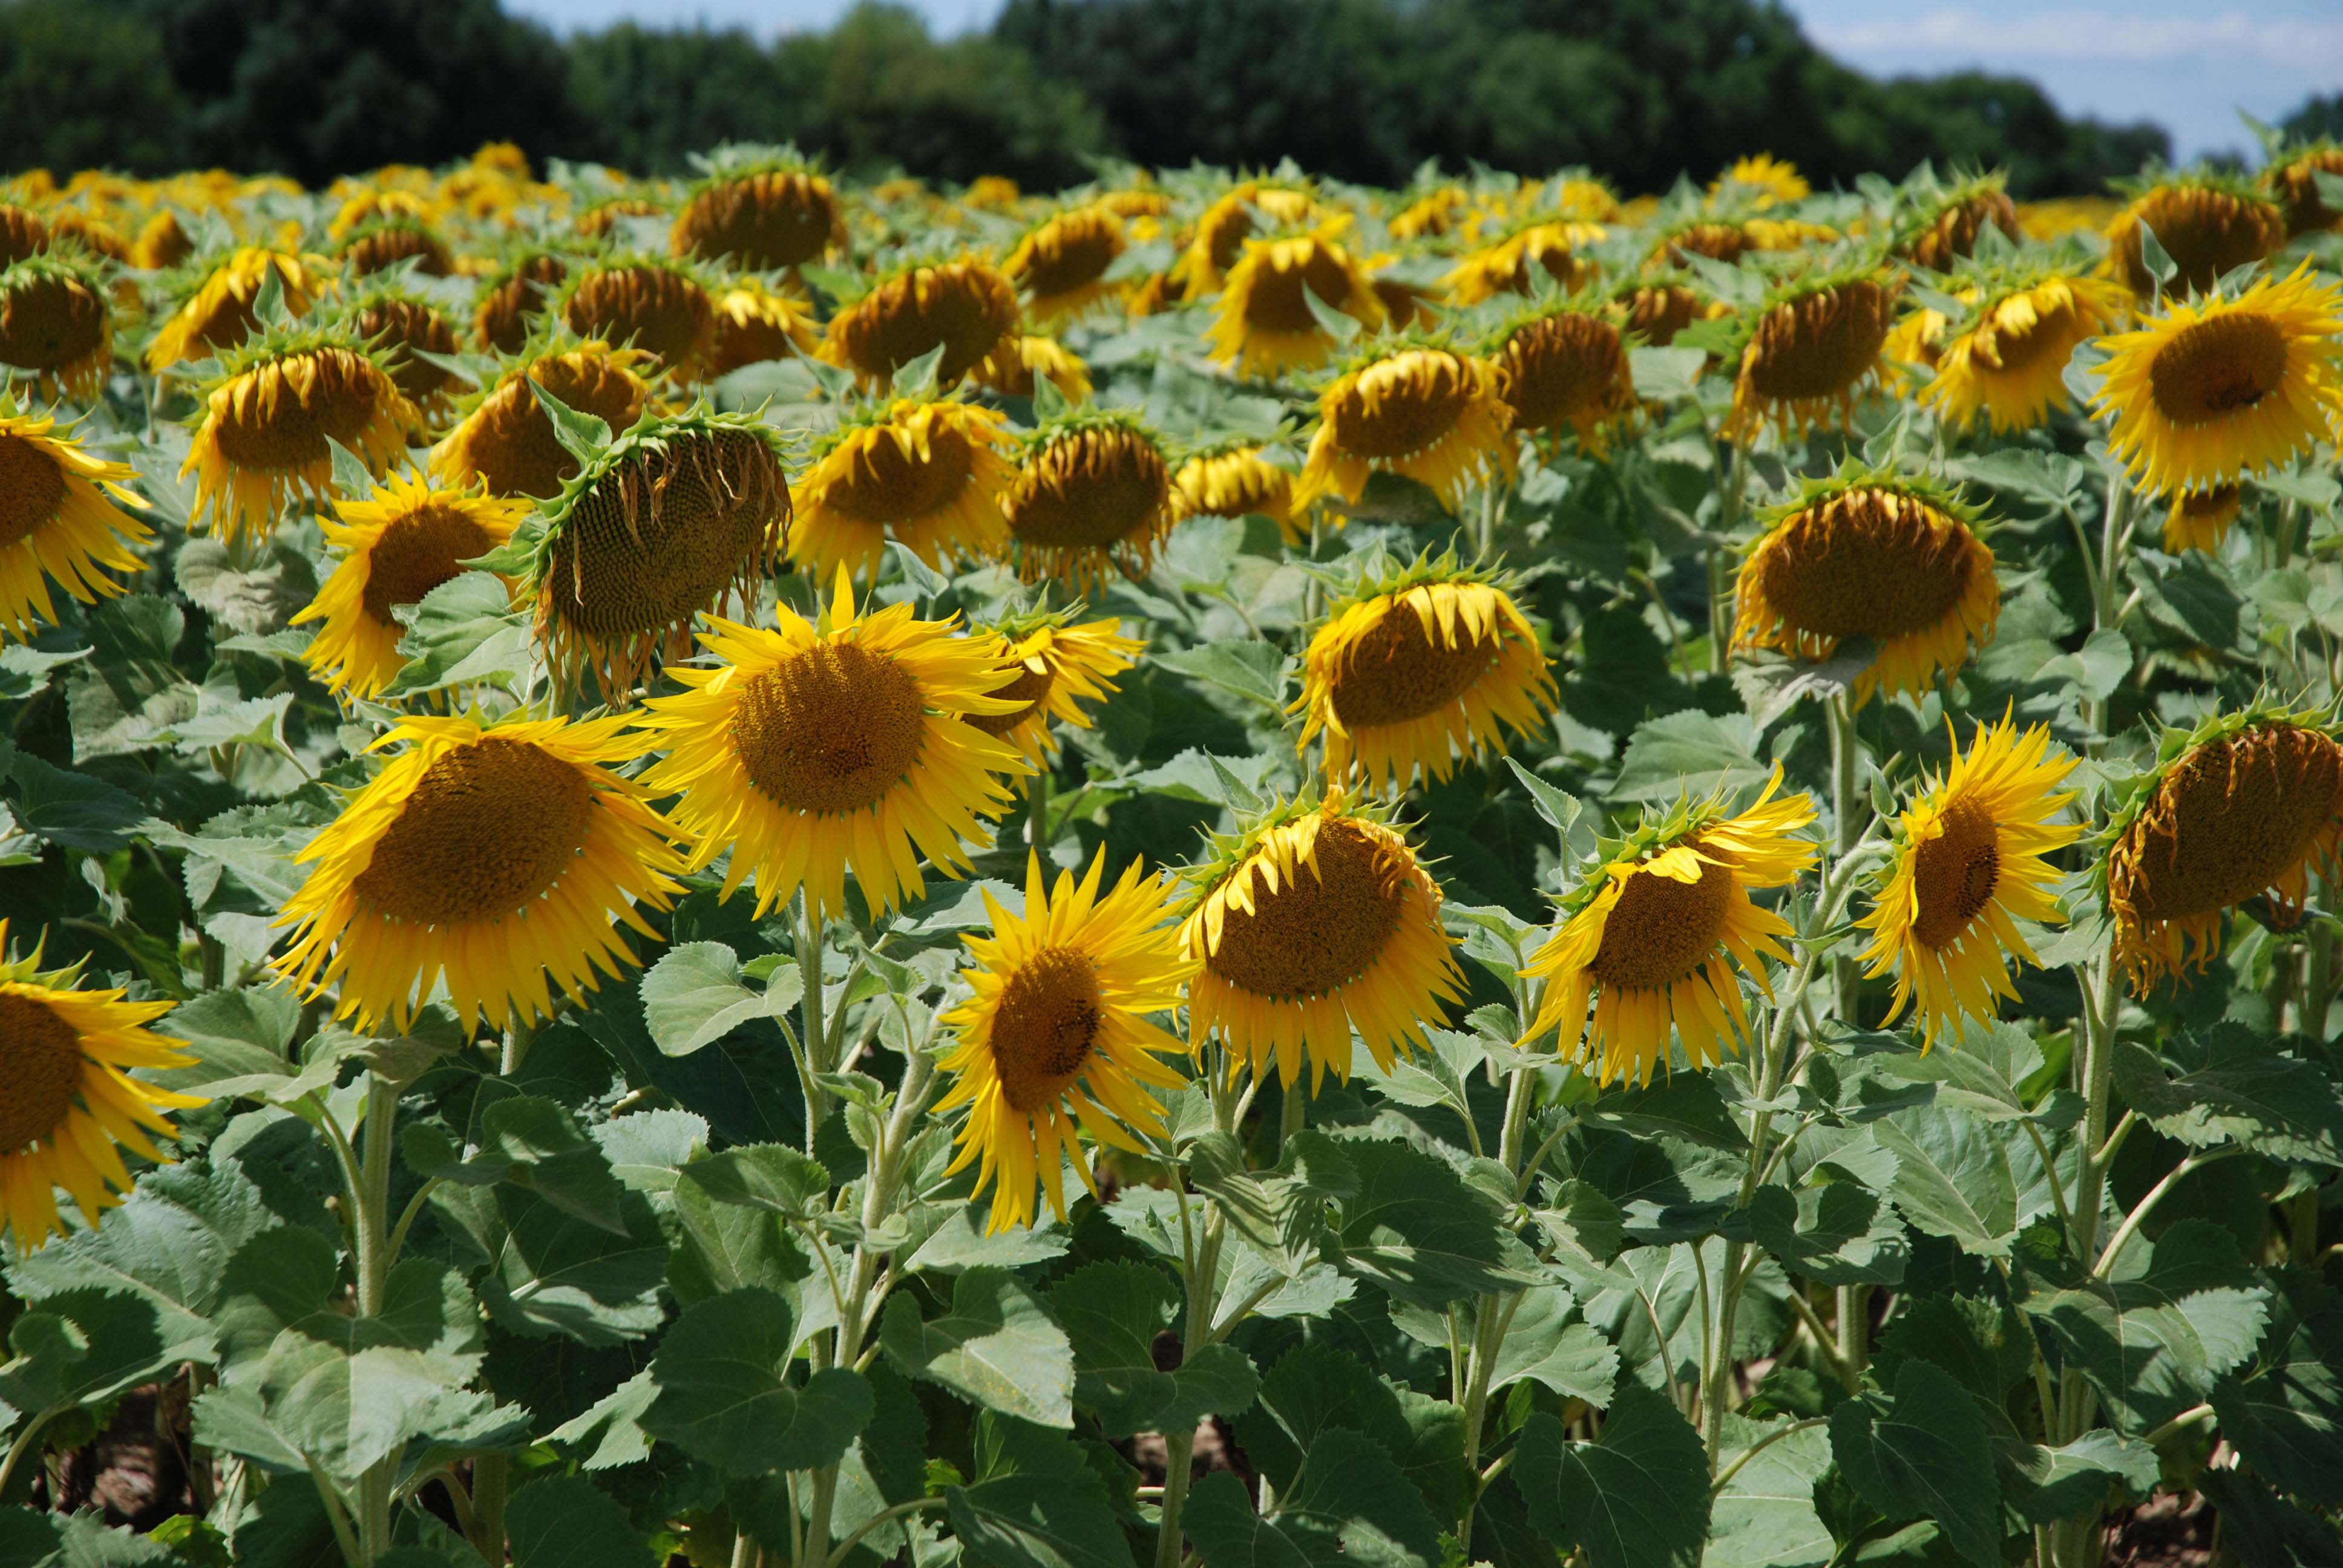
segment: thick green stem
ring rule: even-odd
[[[801,1040],[806,1069],[806,1147],[809,1154],[814,1151],[818,1131],[826,1117],[828,1096],[816,1076],[830,1071],[823,1015],[822,963],[823,925],[814,918],[808,893],[800,891],[796,944],[803,992],[800,1002]]]
[[[501,1044],[498,1070],[500,1075],[508,1077],[518,1072],[524,1061],[535,1032],[534,1025],[523,1020],[517,1012],[512,1019]]]
[[[1189,1487],[1194,1440],[1193,1430],[1165,1434],[1166,1469],[1154,1568],[1180,1568],[1184,1541],[1179,1525]]]
[[[1027,838],[1031,848],[1037,854],[1046,854],[1051,843],[1049,829],[1049,814],[1054,775],[1049,763],[1045,760],[1028,779],[1027,789],[1029,817]]]
[[[1843,691],[1831,697],[1827,705],[1832,761],[1831,786],[1835,851],[1841,859],[1851,853],[1867,826],[1856,799],[1861,759],[1860,742],[1848,694]],[[1832,963],[1835,1004],[1837,1020],[1847,1028],[1858,1027],[1859,966],[1851,950],[1834,957]]]
[[[1868,1366],[1869,1287],[1862,1285],[1842,1285],[1836,1288],[1835,1358],[1842,1380],[1850,1393],[1860,1390],[1864,1371]]]
[[[508,1458],[501,1453],[488,1453],[475,1459],[472,1483],[474,1527],[471,1543],[490,1568],[501,1568],[506,1560],[506,1512],[509,1493]]]
[[[2115,629],[2122,619],[2119,598],[2122,557],[2130,534],[2133,496],[2127,478],[2120,468],[2108,471],[2108,498],[2099,546],[2100,556],[2095,579],[2094,629]],[[2088,699],[2085,712],[2093,736],[2089,748],[2094,755],[2104,753],[2108,719],[2108,699],[2095,696]]]
[[[357,1308],[360,1318],[378,1318],[385,1309],[387,1276],[392,1263],[389,1243],[389,1185],[399,1089],[378,1075],[369,1077],[362,1126],[359,1188],[352,1193],[352,1229],[356,1241]],[[368,1468],[358,1480],[357,1534],[363,1563],[373,1563],[390,1550],[391,1503],[398,1460],[393,1455]]]
[[[2305,981],[2299,1006],[2298,1030],[2322,1043],[2326,1040],[2329,1009],[2335,987],[2334,933],[2324,918],[2314,920],[2308,931]],[[2324,910],[2330,896],[2326,877],[2314,878],[2311,888],[2314,902]]]

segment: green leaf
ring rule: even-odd
[[[485,570],[470,570],[433,588],[414,607],[401,606],[393,612],[407,627],[398,648],[405,663],[383,695],[385,701],[401,701],[418,695],[459,687],[486,686],[510,687],[527,678],[536,664],[528,618],[512,608],[510,593],[501,578]]]
[[[575,410],[546,390],[532,374],[526,378],[538,406],[550,421],[555,437],[563,448],[581,465],[590,464],[613,441],[613,433],[608,422],[597,416]]]
[[[431,1195],[444,1230],[453,1232],[489,1265],[478,1284],[482,1301],[501,1328],[528,1337],[559,1333],[596,1345],[615,1345],[657,1330],[664,1318],[658,1293],[665,1276],[669,1248],[649,1203],[640,1193],[624,1191],[618,1203],[625,1233],[615,1233],[561,1210],[541,1195],[508,1182],[483,1188],[443,1185]]]
[[[1641,346],[1629,350],[1630,372],[1637,396],[1646,401],[1660,402],[1693,397],[1709,356],[1702,348]]]
[[[911,1251],[901,1265],[907,1271],[950,1274],[981,1265],[1011,1268],[1049,1261],[1064,1255],[1071,1241],[1064,1225],[1055,1223],[1018,1228],[999,1235],[985,1235],[979,1209],[961,1201],[946,1207],[939,1223]]]
[[[1893,1405],[1875,1395],[1849,1399],[1832,1413],[1829,1428],[1832,1451],[1840,1470],[1864,1501],[1891,1521],[1932,1518],[1962,1556],[1986,1568],[1997,1568],[2000,1562],[2000,1497],[1987,1432],[1970,1395],[1947,1373],[1929,1362],[1907,1359],[1897,1372]]]
[[[250,987],[211,991],[180,1005],[156,1024],[156,1030],[183,1042],[197,1063],[174,1071],[167,1086],[185,1091],[196,1090],[219,1099],[266,1092],[293,1077],[294,1066],[288,1054],[300,1013],[299,997],[288,988]]]
[[[687,1307],[709,1297],[747,1286],[761,1287],[787,1296],[817,1271],[813,1260],[779,1216],[759,1205],[719,1201],[689,1175],[679,1181],[669,1199],[677,1236],[668,1265],[668,1281],[679,1304]]]
[[[2135,1041],[2118,1041],[2114,1064],[2117,1089],[2126,1101],[2161,1132],[2199,1149],[2235,1140],[2268,1159],[2343,1166],[2343,1097],[2327,1071],[2314,1062],[2281,1054],[2273,1044],[2237,1026],[2226,1026],[2192,1040],[2203,1049],[2203,1064],[2169,1079],[2159,1058]]]
[[[482,1116],[478,1132],[478,1152],[458,1161],[445,1134],[427,1123],[411,1123],[401,1141],[408,1164],[419,1174],[478,1187],[504,1181],[535,1193],[557,1209],[619,1237],[629,1233],[622,1202],[626,1193],[599,1146],[579,1129],[569,1111],[549,1099],[517,1096],[493,1103]]]
[[[615,1468],[641,1462],[650,1455],[650,1437],[641,1427],[641,1419],[660,1392],[648,1366],[578,1415],[546,1434],[545,1442],[567,1449],[581,1468],[589,1471]]]
[[[656,1560],[649,1543],[634,1526],[624,1505],[589,1483],[574,1477],[549,1475],[532,1480],[514,1492],[507,1506],[507,1528],[513,1568],[647,1568]]]
[[[1342,1144],[1358,1178],[1355,1195],[1342,1201],[1338,1236],[1342,1268],[1412,1304],[1436,1309],[1469,1295],[1537,1282],[1536,1260],[1503,1223],[1489,1201],[1441,1161],[1395,1141],[1357,1138]]]
[[[1777,1186],[1763,1186],[1753,1196],[1748,1218],[1753,1237],[1793,1271],[1825,1284],[1901,1283],[1908,1257],[1902,1224],[1884,1198],[1852,1181],[1833,1181],[1792,1191]]]
[[[2270,1271],[2274,1293],[2268,1327],[2251,1368],[2218,1380],[2212,1400],[2221,1433],[2256,1471],[2301,1500],[2326,1508],[2343,1506],[2343,1295],[2296,1268]]]
[[[940,1384],[983,1407],[1045,1426],[1071,1427],[1074,1369],[1071,1342],[1031,1290],[1017,1279],[998,1269],[978,1267],[955,1277],[950,1307],[942,1316],[923,1322],[917,1303],[905,1294],[893,1295],[886,1306],[880,1338],[886,1355],[904,1373]]]
[[[1815,1568],[1833,1560],[1837,1546],[1814,1503],[1814,1489],[1831,1462],[1828,1433],[1818,1426],[1776,1437],[1739,1467],[1715,1495],[1704,1562],[1741,1568]],[[1768,1435],[1768,1429],[1740,1416],[1726,1415],[1721,1457],[1726,1466]],[[1775,1429],[1789,1423],[1785,1418],[1774,1423]]]
[[[1275,1169],[1256,1172],[1246,1170],[1243,1151],[1232,1135],[1215,1131],[1199,1140],[1190,1153],[1190,1174],[1196,1188],[1217,1200],[1231,1229],[1275,1259],[1292,1274],[1320,1257],[1328,1231],[1326,1219],[1329,1204],[1355,1196],[1358,1176],[1343,1143],[1305,1128],[1286,1141]]]
[[[1889,1193],[1906,1219],[1926,1233],[1950,1238],[1970,1251],[1985,1257],[2006,1257],[2017,1232],[2017,1191],[2006,1151],[1988,1124],[1957,1109],[1931,1106],[1901,1112],[1872,1125],[1879,1144],[1897,1156],[1898,1165]]]
[[[1742,715],[1715,716],[1695,709],[1652,719],[1639,726],[1631,736],[1612,789],[1613,798],[1624,800],[1673,801],[1682,796],[1699,798],[1719,789],[1733,790],[1765,782],[1772,770],[1755,757],[1755,738],[1750,719]]]
[[[1535,1382],[1561,1395],[1581,1399],[1598,1409],[1611,1403],[1620,1363],[1619,1352],[1592,1326],[1575,1317],[1575,1299],[1567,1285],[1549,1284],[1534,1287],[1523,1296],[1500,1345],[1489,1385],[1492,1393],[1522,1381]]]
[[[1666,1398],[1631,1380],[1621,1382],[1598,1439],[1592,1442],[1570,1442],[1555,1417],[1543,1412],[1531,1415],[1518,1440],[1513,1473],[1528,1503],[1532,1522],[1544,1535],[1577,1545],[1594,1568],[1694,1568],[1708,1533],[1711,1502],[1706,1452],[1699,1435]]]
[[[1282,1488],[1290,1487],[1322,1433],[1340,1428],[1369,1437],[1397,1464],[1409,1483],[1444,1518],[1456,1516],[1470,1499],[1474,1480],[1463,1459],[1463,1412],[1456,1406],[1393,1384],[1350,1353],[1323,1343],[1305,1342],[1288,1352],[1263,1378],[1256,1405],[1234,1422],[1239,1440],[1258,1471]]]
[[[838,1461],[869,1421],[875,1404],[869,1383],[845,1367],[814,1372],[801,1387],[789,1379],[796,1343],[794,1311],[783,1296],[750,1287],[711,1298],[686,1310],[665,1338],[650,1369],[659,1394],[639,1422],[644,1431],[736,1477],[816,1468]]]
[[[83,1287],[52,1295],[11,1324],[9,1342],[14,1356],[0,1371],[0,1398],[24,1413],[105,1402],[185,1360],[209,1361],[214,1340],[208,1328],[179,1312],[164,1310],[143,1296]]]
[[[830,1174],[822,1164],[782,1144],[740,1145],[691,1162],[683,1168],[682,1180],[697,1185],[718,1202],[752,1206],[793,1221],[817,1218],[829,1209]]]
[[[1259,1382],[1252,1364],[1234,1346],[1223,1343],[1202,1346],[1175,1371],[1159,1370],[1153,1358],[1156,1338],[1171,1326],[1182,1304],[1178,1282],[1163,1269],[1139,1262],[1100,1261],[1071,1271],[1052,1288],[1048,1301],[1071,1347],[1076,1375],[1075,1402],[1097,1413],[1107,1436],[1119,1439],[1144,1432],[1189,1432],[1208,1414],[1233,1416],[1251,1405]]]
[[[2142,1442],[2098,1428],[2058,1448],[2029,1443],[2005,1469],[2006,1499],[2032,1523],[2046,1523],[2084,1514],[2096,1519],[2110,1505],[2112,1490],[2127,1501],[2144,1500],[2158,1484],[2160,1468],[2155,1451]]]
[[[1257,1516],[1242,1483],[1232,1473],[1217,1472],[1195,1485],[1181,1523],[1206,1568],[1262,1568],[1265,1565],[1303,1563],[1323,1568],[1353,1562],[1370,1568],[1432,1568],[1442,1561],[1439,1526],[1423,1500],[1380,1447],[1355,1432],[1331,1426],[1319,1432],[1292,1483],[1279,1490],[1272,1513]]]
[[[944,1490],[948,1517],[964,1554],[985,1568],[1134,1568],[1129,1543],[1097,1477],[1085,1472],[1068,1475],[1013,1474]]]
[[[1746,1148],[1746,1139],[1708,1074],[1686,1073],[1639,1086],[1623,1087],[1601,1094],[1578,1111],[1581,1124],[1643,1136],[1660,1136],[1737,1152]]]
[[[742,984],[734,950],[721,942],[699,941],[673,946],[642,979],[640,989],[646,1025],[662,1054],[671,1057],[685,1057],[716,1041],[749,1020],[769,1016],[773,1007],[767,996]],[[790,968],[775,970],[776,978],[785,975],[798,978],[782,1007],[793,1006],[803,987],[800,970]]]
[[[1152,658],[1153,665],[1192,678],[1278,710],[1282,709],[1289,658],[1273,642],[1257,641],[1217,642],[1156,654]]]
[[[31,753],[19,752],[8,767],[18,791],[14,809],[18,822],[26,831],[66,849],[105,854],[127,846],[134,829],[150,816],[149,811],[130,795],[96,778],[59,769]]]

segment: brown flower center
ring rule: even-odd
[[[413,300],[387,299],[367,307],[357,317],[357,330],[361,338],[382,348],[392,382],[410,399],[421,400],[445,390],[454,379],[449,372],[415,354],[417,349],[438,355],[454,355],[458,347],[453,330],[435,309]]]
[[[1219,949],[1206,961],[1212,971],[1236,989],[1275,1000],[1294,1000],[1331,995],[1358,980],[1379,960],[1405,911],[1409,887],[1403,851],[1347,819],[1322,821],[1315,836],[1316,874],[1300,861],[1272,893],[1258,872],[1252,873],[1253,912],[1229,908]]]
[[[546,309],[548,292],[566,280],[567,266],[553,256],[538,256],[524,263],[512,276],[488,291],[483,297],[474,322],[481,342],[487,347],[507,354],[518,353],[525,342],[530,322]]]
[[[360,276],[376,273],[412,257],[422,257],[419,271],[431,276],[445,276],[449,269],[449,257],[445,246],[427,231],[405,226],[394,226],[377,229],[355,239],[345,251],[345,260],[352,272]]]
[[[1756,395],[1775,402],[1833,397],[1845,392],[1875,367],[1891,325],[1891,295],[1877,284],[1861,281],[1825,290],[1776,307],[1760,323],[1744,358],[1743,374]]]
[[[1028,665],[1020,667],[1018,678],[987,695],[1001,700],[1020,702],[1021,706],[1005,713],[967,715],[967,721],[982,732],[997,738],[1005,735],[1034,714],[1047,699],[1053,683],[1051,672],[1045,668],[1037,670]]]
[[[952,426],[939,422],[929,426],[926,455],[909,449],[889,431],[876,432],[876,438],[860,443],[844,480],[830,489],[830,503],[850,516],[872,524],[902,523],[934,513],[960,497],[973,469],[974,451],[967,437]]]
[[[1079,431],[1057,439],[1036,458],[1011,490],[1005,509],[1012,533],[1024,545],[1045,548],[1107,548],[1122,541],[1161,512],[1168,498],[1171,476],[1154,446],[1130,431],[1109,429]]]
[[[0,296],[0,363],[28,370],[52,371],[96,352],[105,342],[108,318],[107,304],[91,290],[67,276],[39,276]]]
[[[1940,835],[1920,843],[1913,852],[1917,912],[1914,926],[1915,938],[1930,949],[1941,949],[1958,938],[1991,900],[1999,881],[2001,859],[1997,825],[1982,806],[1968,799],[1956,799],[1940,816]]]
[[[2257,406],[2281,385],[2289,357],[2285,334],[2277,322],[2258,314],[2235,313],[2202,319],[2184,328],[2157,350],[2149,368],[2150,392],[2159,410],[2176,424],[2197,425]]]
[[[1339,308],[1350,299],[1353,281],[1337,255],[1326,246],[1312,243],[1297,262],[1285,256],[1264,256],[1262,264],[1254,273],[1245,305],[1245,319],[1249,328],[1285,334],[1312,333],[1322,329],[1304,296],[1304,286],[1328,306]]]
[[[0,994],[0,1155],[15,1153],[37,1142],[55,1143],[78,1093],[84,1067],[79,1033],[46,1004],[21,994]]]
[[[427,769],[352,887],[366,910],[406,922],[447,927],[510,917],[527,910],[558,881],[586,844],[594,809],[594,791],[584,770],[528,742],[488,738],[444,754]]]
[[[1057,221],[1037,237],[1023,266],[1021,280],[1036,298],[1045,298],[1087,286],[1101,276],[1122,249],[1115,226],[1096,215],[1075,214]]]
[[[1689,884],[1641,869],[1628,878],[1605,922],[1604,936],[1589,970],[1604,989],[1657,990],[1666,988],[1693,974],[1715,953],[1726,928],[1735,880],[1728,868],[1704,859],[1697,880]]]
[[[268,471],[297,469],[325,463],[329,457],[328,437],[356,450],[360,436],[380,413],[385,378],[370,361],[343,349],[325,349],[262,366],[246,374],[262,394],[242,401],[230,400],[225,388],[210,403],[219,449],[237,467]],[[294,375],[297,360],[306,360],[311,373],[305,380]]]
[[[1855,490],[1791,518],[1762,547],[1759,568],[1763,594],[1790,628],[1819,638],[1863,636],[1884,640],[1905,636],[1936,625],[1958,605],[1967,589],[1973,567],[1966,530],[1957,526],[1936,527],[1918,501],[1877,491]]]
[[[1003,983],[991,1023],[990,1048],[1005,1099],[1016,1111],[1031,1113],[1057,1100],[1077,1080],[1094,1049],[1105,1012],[1094,962],[1079,949],[1048,946],[1020,963]]]
[[[1402,723],[1443,709],[1471,689],[1499,655],[1503,642],[1499,637],[1475,638],[1467,632],[1453,644],[1440,642],[1425,629],[1423,618],[1407,603],[1390,605],[1371,629],[1353,642],[1332,670],[1331,698],[1335,713],[1348,729]]]
[[[468,448],[473,463],[492,493],[504,497],[553,498],[579,470],[579,462],[562,447],[526,379],[516,377],[498,388],[479,407]],[[566,355],[538,361],[528,373],[567,407],[601,418],[615,434],[629,429],[640,416],[644,397],[642,384],[599,355]]]
[[[1473,382],[1462,365],[1446,354],[1414,351],[1371,367],[1338,397],[1329,415],[1338,445],[1348,453],[1372,459],[1398,459],[1418,453],[1449,435],[1471,401]]]
[[[1519,428],[1542,431],[1572,420],[1605,416],[1633,397],[1627,362],[1617,329],[1606,321],[1588,315],[1570,314],[1546,317],[1523,326],[1509,337],[1498,358],[1501,386]]]
[[[1013,286],[994,269],[972,264],[958,263],[936,268],[922,268],[881,285],[832,324],[851,364],[868,375],[886,377],[940,345],[944,347],[937,371],[939,385],[952,385],[984,359],[1015,326],[1020,309]]]
[[[0,432],[0,549],[25,539],[57,516],[65,492],[65,472],[56,459],[29,438]]]
[[[706,261],[730,257],[740,268],[760,272],[800,265],[818,256],[830,242],[838,222],[836,201],[825,185],[798,171],[768,171],[710,187],[693,199],[677,221],[678,248]]]
[[[475,518],[454,508],[431,503],[392,519],[367,555],[367,581],[360,598],[365,614],[384,628],[397,627],[394,608],[419,602],[429,591],[461,574],[460,561],[485,555],[495,541]]]
[[[2343,748],[2321,734],[2288,725],[2269,725],[2197,749],[2173,767],[2119,847],[2112,876],[2118,900],[2130,902],[2146,920],[2182,920],[2219,910],[2273,887],[2308,855],[2343,808]]]
[[[850,642],[827,642],[809,648],[749,680],[739,695],[730,727],[732,747],[753,784],[785,809],[818,815],[843,815],[875,804],[903,780],[920,757],[927,728],[923,697],[915,678],[890,657]]]
[[[670,367],[689,367],[696,362],[712,329],[713,307],[705,290],[690,279],[661,266],[639,266],[596,271],[582,279],[568,301],[564,318],[578,334],[639,347]]]
[[[1628,303],[1629,326],[1654,347],[1667,347],[1683,328],[1692,324],[1700,312],[1700,298],[1689,288],[1674,285],[1636,289]]]

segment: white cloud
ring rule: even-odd
[[[2061,10],[2018,17],[1989,17],[1970,10],[1943,9],[1897,20],[1810,24],[1809,32],[1826,48],[1845,53],[2010,57],[2130,63],[2173,62],[2213,56],[2253,59],[2298,74],[2343,76],[2343,22],[2259,16],[2235,10],[2210,16],[2145,17],[2102,10]]]

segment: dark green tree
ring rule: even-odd
[[[156,32],[134,18],[97,14],[65,0],[30,0],[0,6],[0,147],[10,168],[45,166],[59,172],[102,166],[146,176],[166,172],[184,160],[176,135],[186,113]]]

